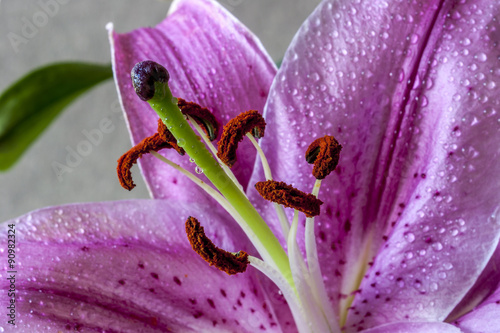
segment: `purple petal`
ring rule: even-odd
[[[460,317],[464,314],[469,312],[496,291],[500,284],[500,273],[499,269],[500,265],[500,243],[494,254],[477,280],[472,288],[470,289],[446,320],[448,322]]]
[[[153,60],[163,65],[170,73],[170,86],[174,95],[189,101],[193,101],[212,110],[222,125],[241,112],[251,109],[262,111],[276,68],[258,39],[232,15],[215,1],[209,0],[179,0],[174,3],[167,18],[155,28],[142,28],[126,34],[117,34],[111,31],[110,36],[114,61],[114,70],[119,93],[127,116],[133,144],[156,132],[158,118],[148,105],[137,97],[131,84],[130,71],[137,62],[144,60]],[[165,198],[174,197],[191,202],[199,202],[207,196],[192,186],[190,182],[151,156],[147,156],[140,160],[140,165],[153,198]],[[246,188],[255,157],[255,149],[247,142],[242,144],[238,152],[238,163],[233,170],[242,184]],[[164,152],[168,158],[191,170],[195,167],[188,162],[188,156],[181,157],[172,151]]]
[[[335,303],[356,289],[356,279],[364,275],[364,270],[382,245],[382,252],[357,295],[348,323],[348,330],[355,330],[363,319],[366,327],[398,320],[443,320],[474,283],[496,246],[500,227],[493,216],[500,203],[499,181],[500,167],[498,108],[500,92],[498,62],[498,2],[475,0],[460,4],[453,1],[399,2],[395,1],[324,1],[302,27],[288,51],[272,87],[265,114],[268,125],[262,144],[267,155],[272,157],[271,166],[276,179],[292,183],[306,191],[313,187],[312,167],[307,165],[303,155],[312,140],[326,134],[333,134],[343,146],[337,171],[323,181],[320,199],[324,201],[316,232],[319,240],[320,259],[330,297]],[[262,175],[259,167],[254,174]],[[282,145],[276,150],[276,141]]]
[[[417,72],[423,82],[407,95],[410,102],[405,111],[392,163],[401,166],[399,185],[387,185],[391,191],[399,191],[389,221],[397,221],[394,230],[375,261],[368,278],[361,285],[362,292],[357,295],[353,305],[360,314],[375,308],[376,312],[365,323],[380,323],[402,320],[441,321],[445,319],[475,283],[496,249],[500,233],[499,212],[500,194],[498,190],[500,170],[500,128],[497,115],[499,88],[496,83],[500,75],[498,70],[499,34],[500,25],[497,19],[500,9],[500,3],[476,0],[465,3],[445,2],[437,15]],[[351,322],[363,320],[362,315],[350,317]],[[401,202],[405,207],[398,207]]]
[[[184,231],[184,221],[191,214],[199,218],[210,238],[219,246],[231,251],[251,249],[247,241],[238,230],[228,228],[225,217],[210,213],[206,207],[159,200],[143,200],[74,205],[43,209],[8,222],[2,226],[2,234],[7,235],[8,225],[15,223],[16,235],[16,290],[17,332],[42,332],[45,327],[52,332],[59,330],[122,332],[216,332],[228,331],[251,332],[258,330],[282,332],[274,313],[274,306],[284,307],[282,302],[265,294],[254,270],[234,276],[229,276],[204,262],[191,248]],[[7,264],[5,260],[0,285],[2,289],[6,289]],[[2,307],[7,305],[8,297],[2,297]],[[5,241],[0,252],[6,253]]]
[[[479,306],[471,312],[454,322],[464,333],[498,333],[500,326],[500,286],[492,295]]]
[[[460,329],[458,329],[450,324],[442,323],[427,323],[401,322],[384,325],[374,328],[361,331],[361,333],[461,333]]]

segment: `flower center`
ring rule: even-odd
[[[158,132],[142,141],[118,160],[118,176],[123,187],[130,191],[134,186],[129,168],[144,154],[149,152],[179,170],[207,192],[231,215],[247,235],[261,256],[262,260],[242,252],[234,254],[216,247],[206,236],[199,222],[192,216],[186,222],[186,231],[192,247],[204,260],[229,274],[243,273],[249,263],[270,278],[281,290],[289,305],[300,333],[340,332],[338,321],[327,295],[319,264],[314,231],[314,216],[319,215],[322,201],[317,198],[322,180],[336,168],[342,146],[331,136],[326,136],[313,141],[305,155],[307,162],[314,164],[313,173],[316,179],[311,195],[282,182],[274,181],[267,160],[254,137],[261,138],[265,132],[265,121],[257,111],[253,110],[242,113],[225,126],[216,152],[211,142],[217,138],[219,125],[214,116],[207,110],[194,103],[173,97],[168,86],[170,76],[165,68],[151,61],[144,61],[136,65],[132,71],[132,79],[136,92],[141,99],[148,102],[154,111],[159,115]],[[249,138],[256,148],[263,164],[266,180],[255,185],[257,190],[265,199],[273,202],[287,245],[287,252],[249,200],[229,168],[237,162],[236,153],[238,145],[245,137]],[[165,148],[172,148],[182,155],[187,154],[212,183],[213,187],[203,182],[190,172],[171,162],[156,152]],[[302,255],[296,242],[299,212],[306,214],[305,241],[306,259]],[[295,210],[291,226],[282,206],[290,207]],[[198,131],[198,136],[187,121]]]

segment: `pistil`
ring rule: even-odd
[[[173,97],[168,86],[169,75],[165,68],[151,61],[146,61],[137,64],[132,71],[132,76],[135,90],[142,99],[147,101],[176,139],[179,146],[183,148],[186,152],[212,183],[236,210],[251,231],[249,237],[263,258],[277,267],[280,272],[289,282],[293,286],[288,258],[281,245],[270,229],[256,210],[246,197],[231,180],[192,129],[177,105],[178,99]]]

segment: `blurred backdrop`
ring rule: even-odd
[[[147,198],[148,194],[137,167],[132,170],[137,187],[131,193],[121,188],[115,175],[116,161],[131,146],[124,121],[113,110],[116,106],[117,96],[113,82],[109,81],[93,89],[90,93],[80,98],[65,111],[36,142],[13,168],[0,174],[0,222],[38,208],[66,203],[141,198]],[[60,6],[49,15],[46,24],[40,26],[26,42],[13,47],[8,37],[11,32],[22,36],[22,27],[47,11],[46,5],[51,0],[0,0],[0,27],[1,91],[28,71],[45,64],[58,61],[77,60],[104,63],[110,62],[110,55],[105,24],[113,21],[116,32],[126,32],[142,26],[154,26],[164,18],[171,1],[144,0],[121,0],[93,1],[59,0]],[[220,0],[221,4],[251,29],[260,39],[274,60],[279,62],[295,32],[304,20],[320,1],[316,0]],[[105,134],[100,144],[94,146],[92,150],[71,173],[64,173],[58,177],[52,166],[53,161],[64,163],[67,153],[67,147],[74,149],[85,137],[83,132],[98,128],[100,119],[110,115],[114,128],[113,133]]]

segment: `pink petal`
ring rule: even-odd
[[[239,231],[227,227],[225,217],[209,213],[207,207],[157,200],[142,200],[88,204],[80,204],[43,209],[10,221],[3,225],[1,233],[7,236],[8,224],[15,224],[16,236],[16,290],[17,332],[35,332],[77,330],[81,332],[224,332],[228,331],[251,332],[264,329],[271,332],[283,332],[272,308],[285,305],[279,298],[265,294],[254,270],[234,276],[229,276],[204,262],[191,248],[184,231],[184,221],[190,214],[197,216],[211,239],[219,246],[231,251],[252,249]],[[7,261],[3,260],[0,288],[8,289]],[[4,291],[0,303],[4,309],[9,301]],[[2,242],[1,253],[6,253],[6,242]]]
[[[500,243],[494,254],[479,277],[475,282],[474,286],[468,290],[467,294],[462,299],[458,305],[453,310],[447,318],[446,321],[450,322],[468,312],[469,312],[496,291],[500,284]]]
[[[464,333],[498,333],[500,326],[500,286],[498,286],[496,292],[475,309],[461,318],[454,322]]]
[[[442,323],[427,323],[405,322],[398,322],[384,325],[374,328],[361,331],[361,333],[461,333],[460,329],[458,329],[450,324]]]
[[[170,86],[174,95],[199,104],[212,110],[222,125],[239,113],[252,109],[262,111],[276,68],[258,39],[244,26],[226,10],[214,0],[177,0],[172,6],[171,11],[167,18],[155,28],[142,28],[126,34],[118,34],[112,31],[110,36],[114,61],[114,69],[119,93],[127,116],[133,144],[156,132],[158,118],[148,105],[137,97],[131,84],[130,71],[137,62],[144,60],[153,60],[165,66],[170,71]],[[151,156],[147,156],[141,159],[140,165],[153,198],[165,198],[174,197],[191,202],[199,202],[206,199],[206,195],[193,187],[189,181]],[[247,184],[255,157],[255,149],[247,142],[242,145],[238,152],[238,163],[233,170],[244,187]],[[163,152],[165,156],[190,170],[195,168],[187,156],[181,157],[172,151]]]
[[[496,249],[500,233],[500,219],[499,212],[500,194],[498,190],[500,170],[500,129],[497,112],[500,103],[497,97],[500,92],[498,81],[499,23],[497,19],[500,9],[500,3],[478,0],[465,3],[445,2],[438,15],[417,72],[423,83],[408,94],[409,105],[405,110],[407,116],[403,119],[393,161],[401,169],[400,178],[387,185],[393,192],[399,191],[389,220],[398,222],[379,254],[353,305],[360,314],[349,319],[352,323],[363,320],[363,312],[372,311],[374,315],[364,321],[368,323],[384,323],[399,320],[441,321],[445,319],[475,283]],[[406,207],[397,207],[402,202]]]
[[[364,322],[364,328],[399,320],[443,320],[473,284],[486,264],[498,241],[500,226],[492,216],[498,208],[500,200],[499,184],[500,164],[498,111],[500,90],[498,64],[498,2],[474,0],[464,4],[451,1],[402,2],[396,1],[333,1],[323,2],[302,27],[288,51],[271,89],[265,116],[268,124],[262,144],[270,160],[275,179],[293,183],[301,189],[311,191],[313,184],[312,167],[306,164],[304,154],[309,143],[319,136],[332,133],[343,146],[339,166],[334,174],[323,181],[320,199],[324,201],[317,231],[321,263],[330,297],[336,304],[356,288],[356,275],[364,276],[355,264],[365,269],[382,245],[382,251],[356,297],[346,329],[354,331]],[[257,167],[255,181],[263,173]]]

